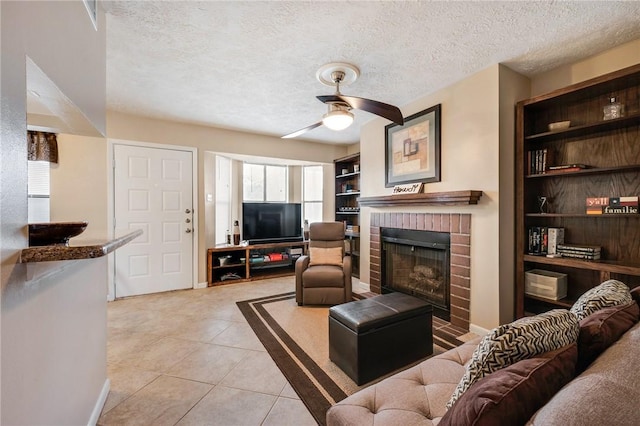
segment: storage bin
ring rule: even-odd
[[[567,297],[567,276],[566,274],[550,271],[537,269],[533,269],[525,272],[525,294],[553,300],[558,300]]]

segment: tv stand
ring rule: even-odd
[[[290,275],[294,273],[295,263],[300,254],[307,254],[308,241],[299,240],[286,242],[260,243],[244,245],[236,245],[222,244],[207,250],[207,281],[209,286],[235,283]]]

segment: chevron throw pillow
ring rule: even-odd
[[[451,407],[469,387],[481,378],[521,360],[547,352],[552,351],[576,342],[579,334],[579,324],[576,316],[567,310],[561,309],[556,309],[531,317],[525,317],[508,324],[502,325],[492,330],[483,338],[474,352],[462,378],[455,389],[451,398],[447,404],[447,408]]]
[[[633,301],[629,288],[623,283],[617,280],[608,280],[593,288],[584,293],[574,304],[571,308],[570,311],[577,316],[579,321],[585,318],[591,314],[603,308],[608,307],[628,304]]]

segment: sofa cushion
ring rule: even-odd
[[[585,292],[574,304],[570,310],[573,313],[581,320],[600,309],[612,306],[624,305],[630,303],[632,299],[629,288],[623,283],[617,280],[608,280]]]
[[[579,350],[577,371],[581,372],[596,358],[605,350],[616,341],[640,319],[640,309],[637,303],[631,302],[629,304],[604,308],[597,311],[580,321],[580,332],[578,340],[578,346]]]
[[[341,288],[344,287],[344,272],[342,268],[334,265],[318,265],[308,268],[302,273],[303,281],[303,288],[313,288],[337,287]]]
[[[435,425],[446,412],[445,405],[465,369],[464,365],[469,360],[479,341],[477,338],[384,379],[380,382],[367,387],[337,403],[328,410],[326,418],[328,426],[341,425],[374,425],[378,426],[415,425]]]
[[[554,425],[573,426],[600,426],[604,425],[627,426],[635,426],[639,425],[638,408],[638,401],[640,401],[640,342],[640,322],[623,335],[594,361],[585,371],[565,386],[534,414],[527,425],[542,426]]]
[[[310,247],[309,250],[310,263],[309,266],[320,265],[329,265],[342,266],[343,261],[342,252],[342,247],[322,248],[324,247]]]
[[[485,376],[521,360],[566,346],[577,341],[579,330],[578,322],[575,315],[564,309],[556,309],[531,317],[525,317],[508,324],[502,325],[494,329],[483,338],[474,352],[470,363],[448,402],[447,407],[451,408],[458,398],[473,384]]]
[[[441,419],[439,426],[462,426],[522,425],[557,392],[574,377],[574,372],[577,359],[577,345],[574,343],[557,350],[514,363],[481,379],[463,394],[458,401]]]

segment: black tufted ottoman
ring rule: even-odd
[[[432,331],[432,308],[430,304],[415,297],[396,292],[334,306],[329,309],[329,359],[340,367],[345,373],[359,385],[363,384],[432,354],[433,350]]]

